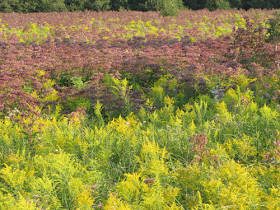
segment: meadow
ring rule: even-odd
[[[192,11],[184,10],[176,17],[160,17],[159,12],[113,11],[106,12],[21,13],[0,13],[0,209],[127,209],[280,209],[280,54],[279,50],[280,34],[280,13],[275,10],[219,10],[211,12],[207,10]]]

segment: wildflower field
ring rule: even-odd
[[[0,13],[0,209],[111,209],[280,209],[280,46],[280,13],[275,10],[259,10],[197,11],[185,10],[179,12],[178,17],[161,17],[158,12],[134,12],[130,11],[112,12],[41,13],[27,14],[12,13],[8,14]]]

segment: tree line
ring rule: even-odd
[[[280,0],[0,0],[0,12],[20,12],[24,13],[37,12],[50,12],[54,11],[58,12],[67,11],[83,11],[87,10],[100,11],[116,10],[117,11],[126,9],[127,10],[149,11],[153,11],[160,10],[162,13],[162,15],[175,15],[178,13],[178,9],[182,9],[186,8],[195,10],[204,9],[214,10],[219,9],[227,9],[234,8],[241,9],[260,8],[265,9],[280,8]]]

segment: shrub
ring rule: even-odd
[[[228,0],[207,0],[206,6],[209,10],[213,10],[220,9],[225,10],[230,9],[230,4]]]
[[[160,15],[165,17],[166,16],[178,16],[178,11],[180,7],[181,6],[183,5],[181,0],[161,0],[161,1],[158,8],[160,11]]]
[[[106,11],[110,9],[110,0],[97,0],[91,1],[93,0],[89,0],[85,2],[85,9],[97,11]]]

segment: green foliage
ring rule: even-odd
[[[270,8],[279,8],[279,3],[278,1],[270,0],[252,0],[248,1],[242,1],[242,6],[244,9],[255,8],[263,8],[261,9]]]
[[[249,172],[241,165],[233,161],[225,161],[224,163],[220,163],[221,165],[216,169],[212,166],[200,166],[196,165],[177,170],[177,176],[178,180],[182,187],[187,189],[187,191],[184,197],[185,206],[188,208],[197,208],[199,203],[198,200],[200,200],[199,196],[201,193],[201,205],[205,207],[209,205],[213,210],[213,207],[218,208],[224,207],[237,206],[245,208],[252,208],[255,206],[257,206],[260,201],[260,192],[257,186],[257,182],[254,178],[250,176]],[[203,172],[199,172],[202,168]],[[230,193],[234,191],[234,195]],[[200,192],[199,195],[195,192]],[[246,183],[246,186],[243,185]]]
[[[0,12],[48,12],[54,11],[58,12],[65,11],[81,11],[90,10],[99,11],[116,10],[118,11],[126,9],[129,10],[152,11],[160,10],[162,16],[178,16],[178,9],[182,9],[185,7],[195,10],[202,9],[206,8],[210,10],[223,9],[236,8],[240,9],[241,8],[245,9],[256,8],[266,8],[271,9],[280,7],[279,1],[271,0],[202,0],[169,0],[171,1],[163,0],[45,0],[41,1],[37,0],[2,0],[0,3]]]
[[[148,0],[146,1],[136,1],[135,3],[139,5],[138,8],[134,6],[131,7],[134,9],[139,10],[139,7],[143,9],[141,10],[148,11],[150,10],[155,11],[160,11],[160,15],[163,16],[177,16],[178,14],[178,10],[184,8],[182,0],[168,0],[170,1],[164,0]]]
[[[54,11],[59,12],[65,11],[67,10],[65,4],[64,5],[64,0],[43,0],[38,2],[38,8],[35,10],[45,12],[50,12]]]
[[[20,0],[4,0],[0,2],[0,11],[3,12],[19,12],[21,11],[22,3],[21,5]]]
[[[95,106],[94,112],[98,120],[98,121],[101,126],[104,126],[104,122],[103,117],[101,111],[102,113],[102,105],[99,101],[98,99],[97,102]]]
[[[239,72],[230,77],[221,74],[197,75],[195,71],[230,66],[223,57],[217,58],[211,54],[201,52],[188,56],[190,49],[206,49],[199,46],[204,43],[221,49],[215,38],[232,32],[230,23],[244,32],[249,24],[238,12],[227,20],[221,20],[225,25],[216,27],[215,22],[205,16],[200,23],[193,23],[193,20],[180,20],[187,25],[177,25],[175,19],[163,18],[153,21],[136,20],[120,26],[128,35],[116,35],[118,41],[108,40],[109,48],[93,50],[98,43],[84,46],[81,42],[78,48],[89,53],[92,49],[96,55],[106,52],[109,58],[114,55],[113,45],[122,46],[122,38],[129,39],[129,48],[125,51],[127,63],[114,63],[107,72],[116,72],[114,68],[133,66],[133,71],[124,70],[120,79],[116,73],[114,77],[103,72],[96,73],[96,67],[78,70],[74,67],[70,69],[53,69],[41,70],[33,71],[22,84],[23,93],[37,100],[33,105],[25,105],[32,109],[29,113],[15,103],[0,116],[0,209],[89,209],[94,208],[121,209],[279,209],[280,185],[280,141],[280,125],[279,118],[280,84],[278,75],[246,76]],[[71,36],[80,41],[77,32],[89,37],[93,31],[89,31],[90,26],[100,35],[114,33],[113,29],[120,20],[106,19],[97,21],[90,17],[86,25],[50,27],[48,24],[30,23],[16,30],[2,23],[0,30],[1,34],[17,37],[22,44],[18,46],[34,50],[50,36],[67,27],[71,28]],[[83,7],[99,10],[107,9],[109,5],[121,10],[124,6],[131,5],[129,1],[116,1],[111,3],[103,1],[65,1],[69,10],[83,10]],[[184,30],[188,30],[192,25],[198,30],[212,37],[205,41],[188,39],[181,36]],[[228,5],[227,1],[204,1],[214,9],[225,9]],[[266,38],[277,37],[278,17],[270,22],[270,33]],[[172,5],[175,1],[157,1],[166,3],[160,14],[167,11],[167,16],[175,11]],[[49,44],[57,50],[70,47],[67,43],[59,42],[55,45],[51,40]],[[148,44],[161,46],[161,56],[154,55]],[[159,57],[182,58],[173,66],[170,58],[157,64]],[[141,5],[152,7],[152,1],[141,1]],[[44,1],[43,7],[47,10],[52,1]],[[134,57],[130,57],[129,53],[136,53],[137,63],[134,67]],[[11,78],[9,72],[4,71],[2,79]],[[137,39],[132,37],[140,34],[142,36],[139,47]],[[5,52],[14,45],[2,44]],[[188,65],[201,60],[201,65]],[[160,33],[164,34],[163,40],[157,39]],[[222,37],[224,45],[230,37]],[[63,55],[56,65],[65,61]],[[29,62],[20,58],[14,62]],[[173,21],[166,27],[162,27],[166,22]],[[38,2],[34,1],[32,5],[36,8]],[[147,50],[149,56],[141,56]],[[10,98],[11,90],[5,90]],[[188,1],[195,5],[199,1]],[[184,69],[187,63],[189,69]],[[255,30],[252,26],[250,33]],[[177,38],[167,41],[171,37]],[[251,44],[249,50],[254,49]]]
[[[54,11],[59,12],[66,11],[67,9],[65,5],[63,0],[49,0],[37,1],[39,0],[31,1],[22,1],[20,0],[22,6],[21,9],[16,11],[17,12],[39,12],[37,11],[44,12],[50,12]]]
[[[37,210],[41,208],[38,208],[35,200],[34,202],[26,199],[21,195],[20,195],[18,200],[15,199],[9,194],[5,196],[0,192],[0,199],[1,201],[0,205],[1,209],[13,209],[26,210],[24,209]]]
[[[85,5],[86,0],[64,0],[64,3],[68,10],[71,11],[79,11],[83,10],[81,11],[85,10],[84,3]]]
[[[84,89],[86,86],[86,84],[84,82],[82,77],[71,77],[70,79],[73,84],[77,89],[78,90]]]
[[[160,15],[165,17],[166,16],[178,16],[178,11],[181,6],[182,8],[182,4],[181,0],[161,0],[158,6],[157,5],[157,9],[161,10],[160,11]]]
[[[77,110],[67,116],[61,116],[59,106],[55,113],[44,114],[37,118],[20,116],[17,110],[11,111],[7,118],[0,120],[0,145],[1,149],[0,190],[1,208],[21,208],[35,209],[39,208],[52,209],[86,209],[103,204],[104,209],[153,209],[212,209],[236,207],[246,209],[272,209],[278,207],[279,187],[279,156],[280,150],[279,135],[280,123],[278,122],[279,112],[274,106],[256,103],[253,91],[249,89],[252,82],[261,87],[263,80],[246,78],[243,74],[225,81],[225,86],[236,87],[228,89],[223,97],[216,100],[208,95],[201,95],[194,101],[184,105],[181,110],[177,107],[173,97],[168,96],[169,92],[175,84],[167,82],[167,78],[161,78],[155,85],[145,105],[138,114],[131,113],[125,118],[120,116],[105,124],[103,105],[97,100],[94,111],[97,120],[89,119]],[[116,97],[125,100],[130,89],[126,79],[121,80],[107,76],[105,80],[108,87]],[[54,80],[47,80],[43,88],[52,88]],[[156,95],[162,93],[166,84],[168,87],[162,96]],[[271,85],[276,84],[278,80],[272,80]],[[155,109],[153,104],[160,104]],[[256,93],[256,97],[261,97]]]
[[[110,9],[110,2],[112,1],[108,0],[87,0],[84,5],[85,5],[85,9],[89,10],[100,11],[106,11]]]
[[[241,8],[242,4],[242,0],[231,0],[229,1],[231,8],[239,8],[237,9]]]
[[[51,154],[47,156],[49,157],[43,158],[40,156],[35,157],[34,164],[35,169],[40,167],[40,175],[47,178],[51,179],[56,188],[55,190],[56,196],[60,199],[62,206],[63,206],[69,209],[72,205],[72,208],[76,206],[87,205],[90,207],[93,203],[93,199],[90,195],[83,203],[79,203],[79,197],[83,193],[85,193],[84,190],[90,190],[86,188],[86,184],[91,185],[94,180],[94,176],[90,179],[87,175],[88,171],[79,164],[76,164],[73,158],[71,158],[71,155],[62,152],[58,152],[58,154]]]
[[[104,79],[105,83],[109,88],[111,92],[116,98],[117,100],[121,100],[124,104],[124,109],[125,113],[123,114],[127,115],[130,114],[131,110],[131,107],[129,93],[133,86],[129,86],[128,81],[126,78],[124,80],[120,80],[111,76],[107,74]]]
[[[112,11],[113,10],[115,10],[120,11],[125,9],[129,9],[129,0],[113,0],[115,1],[110,1]]]
[[[206,7],[207,8],[210,10],[214,10],[219,9],[225,10],[230,9],[230,2],[227,0],[207,0]]]
[[[245,164],[251,162],[255,162],[256,160],[255,158],[258,154],[257,148],[254,139],[244,134],[242,138],[240,139],[228,139],[225,143],[225,148],[230,157]]]
[[[62,73],[58,76],[57,77],[53,76],[56,81],[57,82],[59,86],[64,87],[62,86],[66,86],[68,87],[72,85],[72,83],[71,79],[73,76],[71,72],[64,72]]]
[[[153,103],[160,107],[163,107],[164,105],[164,101],[165,93],[164,89],[160,86],[156,86],[152,88],[151,95],[151,99]]]
[[[202,9],[205,8],[207,0],[194,0],[188,1],[190,0],[185,0],[183,1],[185,6],[191,9],[196,10]]]
[[[92,111],[91,108],[92,108],[91,105],[92,104],[90,99],[86,97],[80,96],[76,96],[78,97],[74,97],[70,98],[67,102],[62,103],[64,107],[64,109],[68,110],[70,112],[74,112],[76,109],[81,107],[85,107],[88,113]]]

